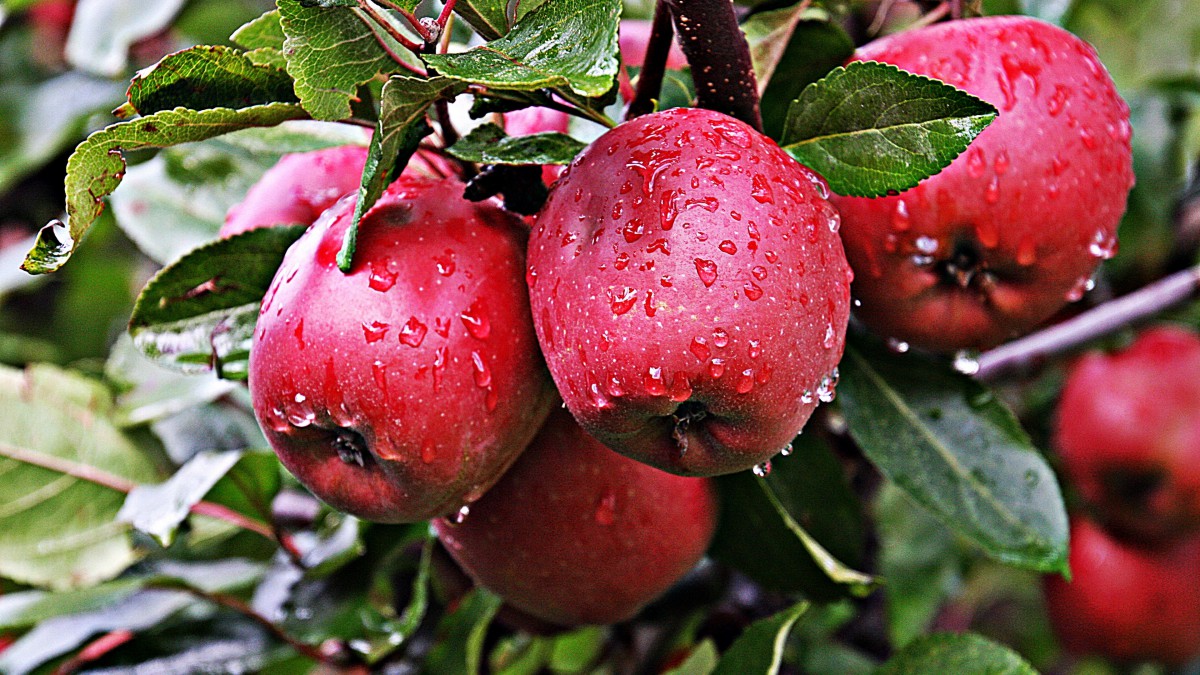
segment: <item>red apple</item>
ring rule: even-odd
[[[716,492],[709,480],[671,475],[612,452],[580,429],[570,415],[560,410],[553,413],[537,436],[504,477],[475,504],[460,525],[444,518],[434,522],[437,534],[452,556],[477,582],[504,598],[510,605],[534,617],[559,625],[608,624],[629,619],[691,569],[702,557],[714,532],[718,510]]]
[[[1113,538],[1092,521],[1077,518],[1073,520],[1070,561],[1073,578],[1069,583],[1057,575],[1045,578],[1045,593],[1051,622],[1064,647],[1074,653],[1103,655],[1119,661],[1155,661],[1179,666],[1200,654],[1200,539],[1188,538],[1159,549],[1137,548]]]
[[[870,328],[883,335],[937,351],[989,347],[1027,331],[1085,292],[1096,265],[1116,252],[1116,229],[1133,182],[1129,111],[1091,46],[1064,30],[1028,17],[987,17],[943,23],[886,37],[861,48],[854,59],[886,62],[915,73],[941,79],[995,105],[1000,115],[951,166],[901,195],[873,199],[835,197],[844,225],[842,232],[848,258],[856,272],[855,296],[862,304],[854,313]]]
[[[1182,328],[1162,326],[1144,331],[1130,347],[1112,354],[1090,352],[1072,366],[1064,387],[1057,414],[1054,445],[1058,448],[1066,475],[1109,525],[1125,533],[1149,539],[1161,539],[1200,529],[1200,335]]]
[[[325,213],[289,250],[263,301],[249,363],[249,384],[255,411],[267,438],[285,466],[317,496],[338,509],[366,519],[387,522],[412,522],[451,512],[481,496],[528,443],[557,399],[536,346],[524,285],[523,250],[528,232],[520,221],[490,202],[472,203],[463,199],[461,182],[401,176],[362,220],[353,269],[344,275],[334,262],[353,214],[355,197],[345,198]]]
[[[736,119],[703,109],[674,109],[637,118],[610,131],[581,152],[559,182],[540,215],[530,242],[528,280],[539,341],[564,402],[585,430],[616,451],[683,476],[736,472],[766,461],[795,437],[821,398],[829,398],[843,347],[849,308],[850,271],[837,235],[838,213],[825,199],[823,182],[761,134]]]

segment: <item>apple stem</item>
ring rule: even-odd
[[[672,434],[678,453],[678,457],[682,458],[688,450],[689,442],[687,433],[690,425],[703,419],[707,416],[707,412],[703,407],[690,408],[691,404],[682,405],[672,417],[675,424]]]
[[[748,44],[738,24],[732,3],[728,0],[661,0],[670,6],[676,29],[680,36],[680,46],[691,68],[697,91],[697,106],[730,115],[761,131],[762,125],[759,96]]]
[[[674,37],[671,10],[666,0],[660,0],[656,4],[651,30],[642,67],[639,73],[637,86],[635,94],[627,109],[625,116],[626,121],[651,112],[656,108],[656,100],[660,95],[668,58]]]
[[[978,360],[978,370],[974,376],[981,381],[995,381],[1007,375],[1027,369],[1046,358],[1072,350],[1090,341],[1151,317],[1179,303],[1200,295],[1200,264],[1173,274],[1117,299],[1102,304],[1073,318],[981,354]]]

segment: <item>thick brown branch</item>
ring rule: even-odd
[[[625,119],[629,120],[653,111],[655,106],[655,101],[660,96],[666,65],[674,37],[671,12],[670,8],[665,0],[659,0],[656,6],[650,35],[642,68],[639,74],[635,95],[626,112]]]
[[[744,122],[761,131],[762,125],[759,97],[748,44],[737,22],[732,3],[728,0],[662,0],[670,5],[680,40],[680,46],[690,65],[696,86],[699,106],[727,114]]]

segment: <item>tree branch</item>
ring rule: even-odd
[[[666,65],[674,37],[671,12],[666,0],[659,0],[656,5],[650,35],[642,68],[639,74],[635,96],[628,106],[625,116],[626,121],[653,111],[656,99],[660,96]]]
[[[676,29],[680,36],[680,46],[692,69],[692,76],[697,86],[698,106],[727,114],[744,122],[761,131],[762,125],[759,97],[748,45],[740,29],[731,0],[662,0],[670,5]]]

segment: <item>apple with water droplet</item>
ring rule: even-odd
[[[861,48],[853,59],[886,62],[915,73],[940,79],[995,105],[1000,114],[949,167],[900,195],[877,198],[834,197],[843,219],[842,238],[855,273],[856,316],[878,334],[935,351],[988,348],[1029,330],[1084,293],[1098,264],[1116,253],[1116,229],[1133,182],[1129,110],[1091,46],[1064,30],[1028,17],[986,17],[943,23],[886,37]]]
[[[286,154],[249,189],[241,202],[231,207],[219,232],[219,236],[227,237],[260,227],[297,224],[310,225],[328,208],[345,195],[358,190],[368,151],[364,146],[348,145],[303,152]],[[406,174],[432,177],[452,173],[446,161],[422,152],[415,155],[405,169]]]
[[[1184,664],[1200,654],[1200,584],[1196,583],[1200,562],[1200,539],[1190,537],[1168,543],[1160,547],[1142,548],[1116,539],[1091,520],[1077,517],[1073,520],[1069,559],[1073,579],[1069,582],[1056,575],[1046,577],[1044,585],[1047,607],[1052,624],[1062,644],[1068,651],[1079,654],[1098,654],[1122,662],[1154,661],[1176,666]]]
[[[352,271],[341,273],[334,261],[353,216],[356,196],[347,196],[330,209],[289,249],[263,301],[249,362],[249,385],[255,412],[267,438],[285,466],[317,496],[339,510],[376,522],[413,522],[454,511],[482,495],[527,444],[558,399],[537,348],[524,283],[523,254],[528,232],[520,220],[490,202],[468,203],[459,181],[401,176],[362,219]]]
[[[837,233],[838,215],[821,180],[748,125],[717,112],[700,109],[676,109],[635,118],[600,137],[576,158],[550,196],[530,239],[527,278],[538,339],[565,404],[585,430],[616,451],[679,475],[713,475],[744,470],[768,460],[796,436],[821,398],[829,398],[843,348],[849,309],[850,272]]]
[[[716,489],[710,480],[672,475],[614,453],[583,431],[567,412],[556,409],[537,436],[502,479],[475,504],[460,522],[443,518],[434,522],[439,539],[458,563],[475,581],[504,598],[511,606],[537,618],[558,625],[608,624],[626,620],[668,589],[701,559],[714,533],[718,510]]]
[[[1129,347],[1111,354],[1091,351],[1071,366],[1058,407],[1054,439],[1065,473],[1107,526],[1128,536],[1149,541],[1160,541],[1200,529],[1200,335],[1181,327],[1160,326],[1146,330]]]

